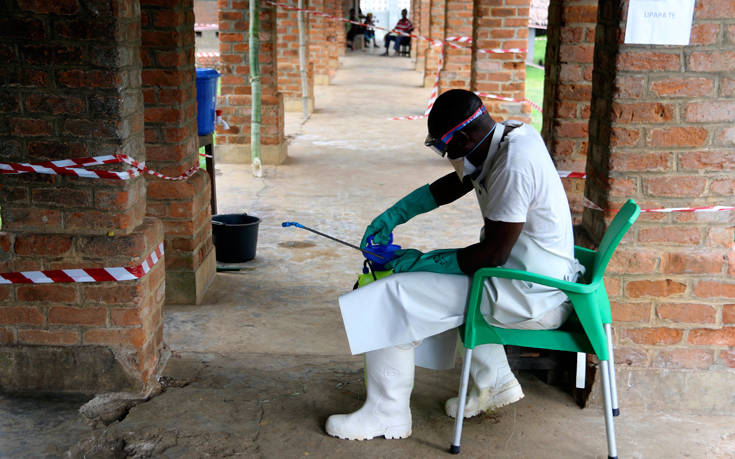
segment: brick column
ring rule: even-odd
[[[445,38],[445,28],[446,18],[447,0],[432,0],[430,8],[430,18],[428,30],[431,38],[437,40],[441,40]],[[440,56],[442,52],[442,47],[438,46],[429,46],[426,53],[424,79],[424,86],[429,87],[433,87],[435,80]]]
[[[330,82],[334,76],[339,67],[339,56],[344,55],[346,43],[345,24],[340,21],[328,20],[325,25],[325,29],[327,45],[327,70]],[[343,9],[343,4],[342,0],[325,0],[325,7],[328,14],[339,17],[347,17]]]
[[[300,68],[299,47],[298,12],[289,10],[279,9],[277,15],[277,23],[278,31],[277,35],[278,71],[278,91],[283,94],[285,111],[294,112],[303,112],[303,105]],[[309,101],[309,113],[313,112],[314,102],[314,75],[310,58],[309,35],[310,22],[314,18],[310,15],[305,15],[306,53],[307,86]]]
[[[416,0],[417,10],[413,15],[416,29],[414,33],[431,38],[430,33],[430,23],[432,0]],[[416,49],[416,70],[422,72],[426,72],[426,57],[428,52],[429,42],[422,40],[412,40],[412,50]]]
[[[249,82],[250,67],[248,59],[249,45],[248,41],[249,29],[249,2],[245,0],[220,0],[219,7],[220,54],[222,64],[220,94],[217,102],[230,126],[229,130],[218,129],[216,153],[224,163],[251,163],[250,137],[251,89]],[[276,11],[274,7],[261,4],[260,17],[260,50],[259,57],[262,93],[262,107],[261,155],[264,164],[280,164],[287,158],[287,147],[284,136],[284,119],[283,96],[278,90],[276,43]]]
[[[142,77],[145,112],[145,130],[147,159],[149,167],[175,177],[199,162],[197,142],[197,114],[194,57],[193,0],[173,0],[164,6],[160,0],[142,0]],[[198,304],[214,277],[216,264],[212,241],[209,176],[200,169],[195,176],[185,181],[165,181],[149,176],[147,214],[163,220],[166,237],[166,281],[167,285],[166,302],[176,304]]]
[[[472,72],[472,49],[466,47],[457,48],[446,46],[444,52],[444,66],[440,78],[440,93],[452,89],[469,89]],[[473,36],[473,0],[445,0],[446,11],[443,37],[458,36]],[[432,71],[435,75],[436,69]]]
[[[683,207],[720,204],[731,205],[735,181],[733,162],[735,107],[735,10],[731,1],[697,2],[690,46],[647,46],[618,44],[619,38],[624,36],[626,1],[601,2],[594,63],[588,172],[585,195],[603,207],[615,209],[631,196],[643,207]],[[683,409],[711,414],[734,412],[735,404],[731,394],[735,383],[735,322],[732,303],[735,296],[733,234],[734,213],[730,212],[643,214],[611,261],[607,283],[612,304],[622,405],[643,405],[652,409]],[[598,240],[611,214],[585,209],[583,225],[593,240]]]
[[[313,65],[314,85],[328,85],[330,81],[328,66],[329,57],[327,37],[327,28],[331,22],[320,16],[310,15],[309,20],[308,38],[309,48],[309,52]],[[322,11],[326,11],[326,0],[310,0],[309,3],[311,9]]]
[[[85,2],[74,0],[47,2],[21,0],[5,5],[0,23],[0,54],[4,63],[0,96],[0,148],[4,161],[40,161],[123,153],[145,161],[140,51],[140,18],[137,6],[124,0]],[[165,265],[163,259],[142,279],[122,282],[1,285],[0,291],[0,391],[25,391],[90,393],[127,390],[140,391],[154,381],[162,345],[162,313]],[[161,222],[146,216],[146,185],[144,177],[123,181],[23,174],[3,177],[0,192],[3,231],[0,235],[0,272],[28,271],[46,269],[136,266],[163,240]]]
[[[475,21],[473,41],[472,72],[472,90],[520,100],[525,99],[525,53],[514,53],[500,54],[478,53],[475,49],[498,48],[527,48],[530,1],[520,2],[513,0],[475,0]],[[484,99],[485,104],[492,117],[497,120],[514,119],[530,123],[530,106],[519,102],[508,102],[489,99]]]
[[[588,126],[592,88],[592,74],[595,31],[597,20],[597,0],[565,0],[550,2],[546,63],[546,76],[544,92],[544,120],[542,134],[559,170],[585,171],[588,140]],[[575,224],[581,221],[583,210],[583,199],[585,179],[567,178],[563,180],[567,193]]]

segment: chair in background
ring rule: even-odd
[[[399,47],[399,55],[404,56],[409,56],[410,58],[411,50],[411,37],[402,37],[406,39],[401,41],[401,43]]]
[[[587,268],[584,276],[576,283],[528,272],[501,268],[484,268],[477,271],[474,275],[465,317],[465,324],[459,329],[465,348],[454,439],[449,452],[456,454],[460,452],[460,443],[472,351],[475,346],[491,343],[595,354],[601,362],[602,384],[608,451],[609,458],[617,458],[613,417],[618,415],[617,390],[615,382],[611,324],[612,320],[609,300],[604,286],[603,275],[609,261],[620,241],[640,214],[640,207],[632,200],[628,200],[613,219],[603,237],[597,251],[575,246],[575,257]],[[575,311],[561,328],[553,330],[519,330],[494,327],[484,319],[480,307],[485,279],[491,277],[518,279],[557,288],[566,293]]]

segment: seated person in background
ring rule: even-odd
[[[358,35],[364,34],[365,30],[366,30],[365,26],[350,23],[346,23],[348,27],[346,35],[346,43],[348,48],[352,50],[354,38]],[[355,14],[354,7],[349,12],[349,20],[352,21],[359,22],[358,18]]]
[[[365,40],[365,46],[369,47],[371,40],[373,43],[373,45],[376,49],[378,46],[375,39],[375,32],[373,27],[377,21],[373,17],[372,13],[368,13],[365,19],[365,30],[364,34]]]
[[[385,52],[381,55],[388,56],[389,54],[390,41],[395,41],[394,50],[395,48],[395,55],[399,55],[400,46],[404,44],[410,44],[410,37],[394,33],[396,32],[403,33],[411,33],[414,29],[412,22],[407,17],[407,9],[402,9],[401,14],[402,18],[399,20],[391,33],[385,36]]]

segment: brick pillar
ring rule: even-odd
[[[143,102],[140,84],[140,15],[136,4],[122,0],[43,2],[23,0],[6,4],[0,22],[0,54],[4,63],[0,96],[0,157],[12,161],[40,161],[123,153],[145,161]],[[163,259],[141,280],[118,282],[1,285],[0,291],[0,391],[97,393],[109,391],[144,390],[155,378],[162,347],[162,313],[165,266]],[[3,231],[0,235],[0,272],[28,271],[45,269],[137,266],[164,239],[160,221],[146,216],[146,185],[144,177],[123,181],[26,174],[3,177],[0,192]]]
[[[339,56],[344,55],[344,51],[346,44],[345,23],[340,21],[328,20],[325,25],[325,29],[327,45],[327,70],[330,82],[335,75],[339,67]],[[346,17],[343,8],[343,4],[342,0],[325,0],[325,7],[328,14],[339,17]]]
[[[421,0],[411,0],[408,10],[408,17],[412,22],[414,26],[413,34],[419,33],[420,25],[421,6],[420,5]],[[418,53],[418,45],[415,39],[412,39],[410,57],[416,60]]]
[[[546,65],[546,76],[544,92],[544,119],[542,135],[559,170],[585,171],[588,139],[588,126],[592,88],[592,74],[595,31],[597,20],[597,0],[565,0],[550,2]],[[585,179],[567,178],[563,180],[567,193],[575,225],[581,222],[583,210],[583,199]]]
[[[735,181],[733,162],[735,95],[735,10],[731,1],[697,2],[690,46],[639,46],[617,43],[624,34],[626,1],[600,2],[594,63],[587,185],[584,193],[602,207],[616,209],[630,196],[643,207],[683,207],[720,204],[731,205]],[[735,401],[731,396],[735,381],[735,318],[732,304],[735,297],[733,234],[734,213],[730,212],[694,213],[643,214],[614,256],[608,271],[607,283],[612,305],[621,403],[663,410],[672,407],[710,414],[734,412]],[[601,212],[585,209],[583,223],[588,235],[597,242],[613,211]]]
[[[430,33],[430,22],[432,2],[431,0],[416,0],[417,9],[414,15],[414,23],[416,29],[414,33],[431,38]],[[422,72],[426,72],[426,57],[428,52],[429,44],[427,41],[421,40],[412,40],[412,50],[416,49],[416,70]]]
[[[278,8],[277,17],[277,23],[278,31],[277,35],[278,71],[278,91],[283,94],[285,111],[294,112],[303,112],[303,106],[299,51],[298,12]],[[309,102],[309,113],[313,112],[314,102],[314,75],[310,58],[309,35],[309,27],[313,16],[305,14],[306,53],[307,87]]]
[[[329,85],[330,79],[328,65],[329,57],[327,37],[327,28],[331,22],[320,16],[310,15],[309,20],[308,38],[309,48],[309,53],[313,65],[314,85]],[[309,3],[311,9],[322,11],[326,11],[326,0],[310,0]]]
[[[445,26],[446,20],[447,0],[431,0],[430,13],[430,18],[428,30],[431,38],[437,40],[441,40],[445,38]],[[424,79],[424,86],[429,87],[433,87],[435,80],[440,56],[442,52],[442,47],[438,46],[429,46],[426,53]]]
[[[520,2],[513,0],[475,0],[475,22],[473,42],[472,77],[472,90],[520,100],[525,99],[525,53],[508,53],[500,54],[478,53],[475,49],[498,48],[527,48],[530,1]],[[483,100],[490,114],[496,120],[516,119],[527,123],[531,122],[529,105],[518,102],[508,102],[489,99]]]
[[[469,89],[472,72],[472,49],[466,45],[461,48],[445,47],[444,54],[444,64],[440,79],[440,93],[452,89]],[[459,36],[473,36],[473,0],[445,0],[446,9],[444,37]]]
[[[145,112],[145,129],[147,160],[149,167],[171,176],[177,176],[199,162],[197,142],[197,111],[194,60],[193,0],[173,0],[164,6],[160,0],[141,0],[142,45],[141,54],[143,66],[142,77]],[[166,302],[174,304],[198,304],[214,277],[216,264],[211,232],[210,188],[208,174],[200,169],[195,176],[185,181],[165,181],[149,176],[147,214],[162,219],[166,235],[166,279],[167,283]]]
[[[230,130],[217,129],[216,155],[225,163],[251,163],[250,139],[251,89],[249,82],[249,2],[245,0],[219,0],[219,19],[221,67],[220,96],[217,103],[230,125]],[[284,136],[284,119],[283,96],[278,90],[276,43],[276,8],[261,4],[260,17],[260,49],[259,58],[262,94],[262,106],[261,156],[264,164],[280,164],[287,158],[287,147]]]

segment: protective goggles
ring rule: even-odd
[[[445,156],[448,146],[454,135],[456,133],[486,112],[485,106],[481,105],[471,116],[453,128],[438,140],[429,134],[425,140],[425,145],[433,150],[442,157]]]

